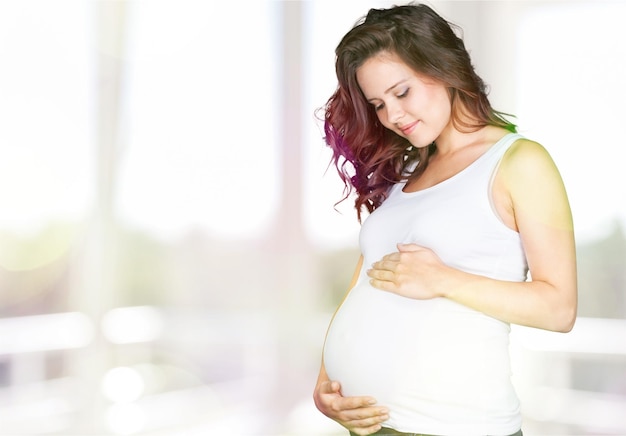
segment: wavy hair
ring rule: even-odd
[[[499,126],[515,133],[516,126],[504,118],[504,114],[493,109],[487,97],[487,86],[476,73],[462,39],[454,32],[461,29],[448,22],[427,5],[411,3],[386,9],[370,9],[341,40],[335,51],[338,86],[323,108],[325,141],[333,153],[331,160],[345,186],[344,196],[338,203],[347,199],[352,192],[356,192],[355,208],[359,222],[364,208],[371,214],[385,199],[390,186],[401,181],[410,181],[422,174],[436,148],[435,143],[423,148],[414,148],[408,140],[385,128],[380,122],[372,105],[367,102],[357,82],[356,71],[368,59],[382,52],[393,53],[416,72],[436,80],[448,88],[452,107],[452,121],[457,129],[467,131],[477,130],[487,125]],[[411,172],[406,172],[410,164],[415,166]]]

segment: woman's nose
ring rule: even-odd
[[[401,105],[394,105],[392,106],[388,106],[388,120],[392,123],[397,123],[405,114],[405,113],[402,108]]]

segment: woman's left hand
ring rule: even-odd
[[[379,261],[374,263],[367,273],[370,278],[370,284],[376,288],[410,298],[417,299],[429,299],[443,296],[438,290],[442,289],[448,267],[446,267],[440,259],[431,249],[414,244],[398,244],[398,251],[385,256]]]

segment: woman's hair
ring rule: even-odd
[[[364,206],[370,214],[383,202],[391,185],[403,180],[412,180],[423,172],[436,145],[416,149],[404,138],[384,127],[379,121],[373,106],[367,102],[357,82],[356,71],[368,59],[382,52],[395,54],[414,71],[436,80],[448,88],[452,107],[452,121],[459,130],[472,131],[488,125],[499,126],[514,132],[516,126],[504,118],[502,113],[495,111],[488,101],[485,82],[475,73],[468,53],[461,38],[454,33],[458,27],[446,21],[425,4],[411,4],[384,9],[371,9],[343,38],[336,49],[336,72],[339,85],[323,109],[325,140],[334,153],[331,160],[345,185],[343,201],[355,190],[357,195],[355,205],[359,222]],[[407,166],[418,163],[408,175]]]

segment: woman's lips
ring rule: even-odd
[[[409,124],[405,126],[399,127],[399,128],[402,132],[405,135],[409,135],[414,129],[419,122],[420,121],[416,121],[414,122]]]

